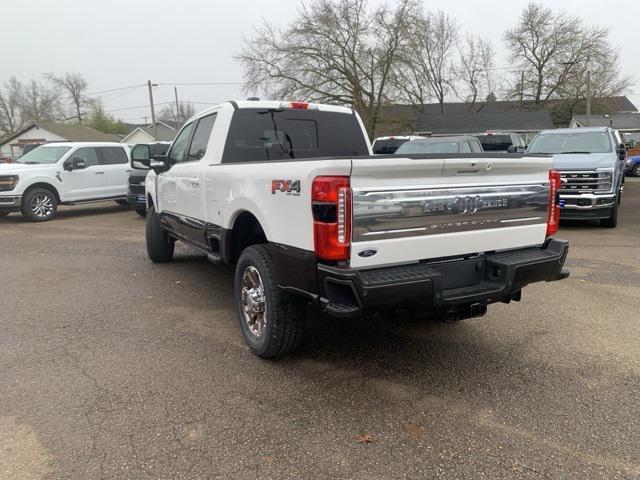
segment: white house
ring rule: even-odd
[[[72,142],[119,142],[121,138],[116,135],[102,133],[90,127],[83,125],[64,124],[49,122],[39,122],[28,125],[13,135],[1,141],[0,146],[0,155],[16,158],[22,155],[23,147],[27,144],[37,144],[51,142],[63,142],[67,141]]]

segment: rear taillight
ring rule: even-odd
[[[547,230],[546,235],[549,236],[553,235],[558,231],[560,218],[559,193],[561,186],[561,173],[555,170],[549,170],[549,198],[548,209]]]
[[[314,222],[314,246],[316,256],[320,259],[333,261],[348,260],[350,251],[351,221],[351,193],[349,177],[339,176],[321,176],[314,179],[312,186],[312,210]]]

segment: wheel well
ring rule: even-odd
[[[242,251],[250,245],[267,243],[267,239],[263,229],[254,215],[246,211],[239,215],[235,222],[230,236],[229,255],[229,263],[236,263]]]
[[[154,205],[152,197],[150,194],[147,194],[147,207],[149,208]]]
[[[52,185],[48,183],[43,182],[39,182],[29,186],[25,191],[23,195],[24,196],[30,191],[34,189],[35,188],[42,188],[46,189],[50,191],[55,195],[57,203],[60,203],[60,197],[58,192],[56,188]]]

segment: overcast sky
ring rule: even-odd
[[[241,48],[243,35],[250,35],[253,26],[264,19],[283,26],[295,20],[299,0],[34,0],[25,1],[7,0],[3,2],[0,34],[0,81],[14,76],[23,81],[47,72],[79,71],[89,81],[89,93],[144,83],[149,79],[156,83],[225,82],[242,82],[242,73],[232,56]],[[582,17],[588,22],[611,27],[611,41],[620,49],[623,73],[634,75],[638,82],[629,97],[640,108],[640,40],[638,34],[638,20],[640,16],[640,0],[565,0],[556,2],[544,0],[545,5],[563,8]],[[454,16],[465,31],[491,38],[498,52],[499,66],[506,67],[502,32],[516,21],[527,0],[497,0],[481,2],[474,0],[431,0],[424,3],[432,10],[441,9]],[[106,109],[125,121],[141,123],[149,112],[148,107],[130,108],[149,104],[146,89],[141,87],[102,95]],[[240,85],[218,86],[178,86],[179,99],[195,102],[198,109],[206,108],[205,102],[218,102],[233,98],[245,98]],[[155,87],[155,103],[173,101],[173,86]]]

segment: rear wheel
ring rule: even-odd
[[[634,166],[631,173],[633,177],[640,177],[640,164],[638,164]]]
[[[44,188],[35,188],[30,190],[24,195],[21,210],[23,215],[29,220],[35,222],[40,222],[49,220],[55,216],[57,212],[57,207],[58,203],[55,195],[51,190]]]
[[[278,287],[279,281],[274,270],[273,261],[267,249],[261,245],[254,245],[245,249],[242,253],[236,267],[234,287],[237,313],[245,340],[254,354],[266,358],[282,356],[296,349],[301,343],[304,331],[304,300],[285,293]]]
[[[171,261],[173,257],[175,245],[175,240],[168,235],[168,233],[161,228],[160,216],[155,211],[152,205],[147,212],[146,225],[146,242],[148,257],[155,263],[162,263]]]

